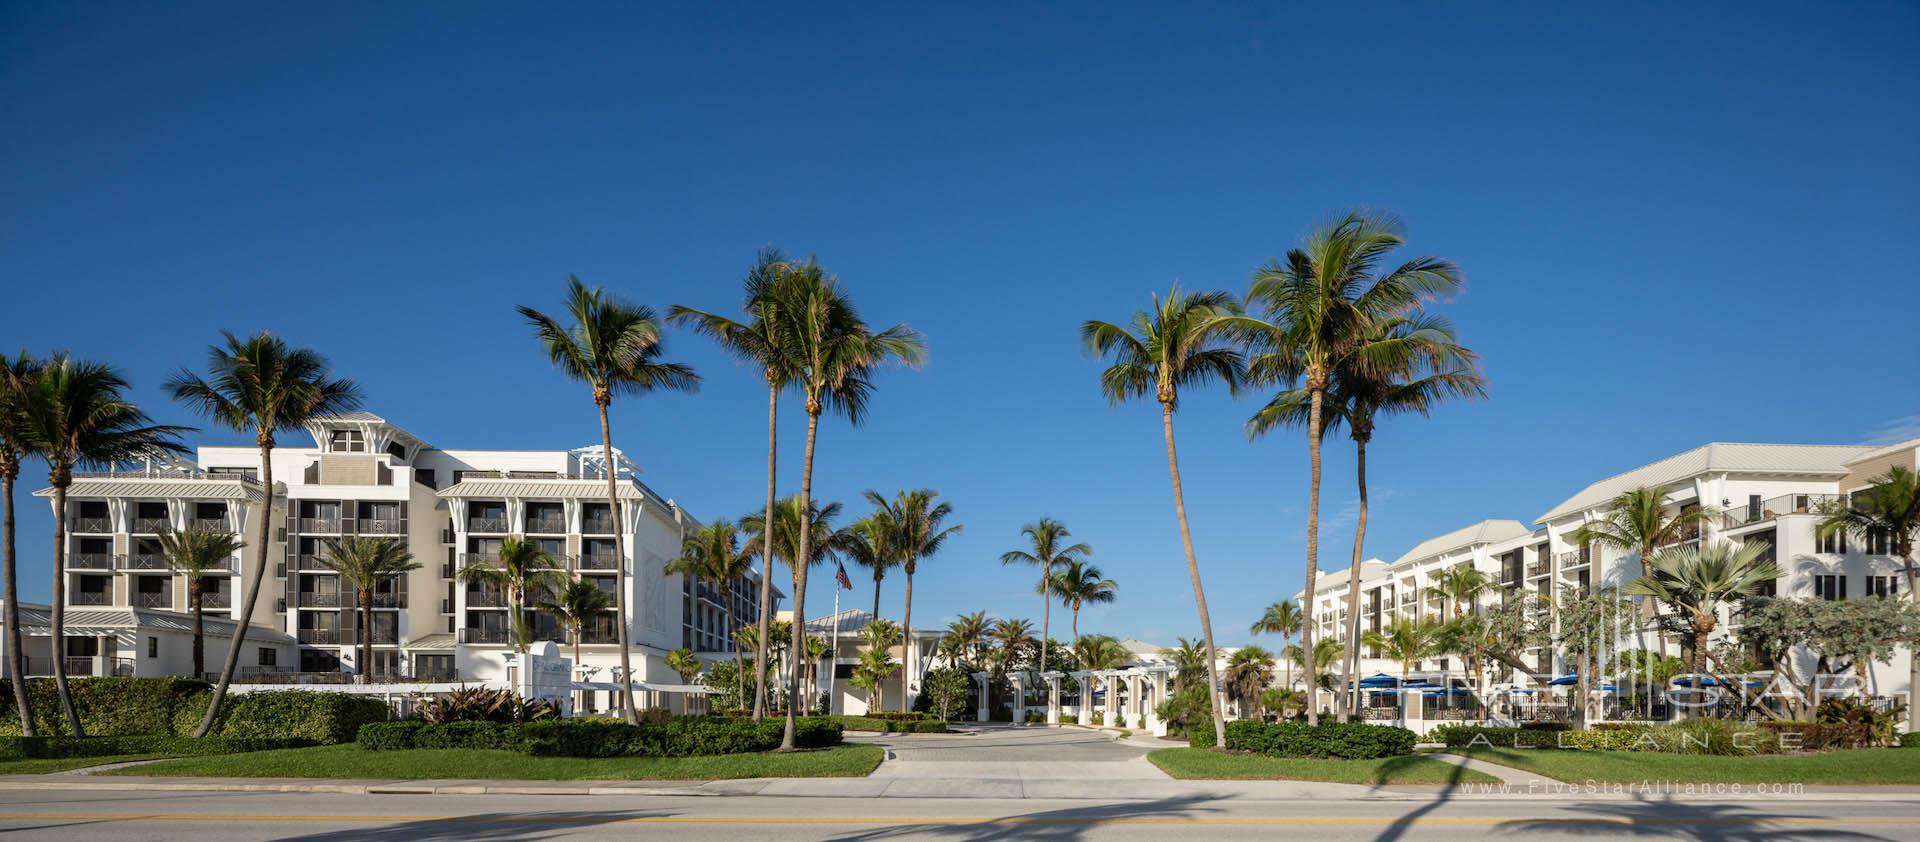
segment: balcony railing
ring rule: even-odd
[[[508,529],[507,520],[503,517],[470,517],[467,522],[467,531],[471,533],[506,533]]]
[[[469,591],[466,596],[466,605],[470,608],[492,608],[503,607],[507,605],[507,597],[503,591]]]
[[[297,520],[298,529],[301,533],[312,534],[336,534],[340,532],[340,518],[312,517],[302,517]]]
[[[295,555],[289,557],[292,569],[301,570],[327,571],[333,569],[328,564],[328,556],[322,552],[317,554]]]
[[[565,518],[561,516],[544,516],[526,518],[526,532],[542,534],[562,534],[567,531]]]
[[[583,519],[581,531],[586,534],[595,534],[600,535],[615,534],[614,521],[611,517],[589,517]]]
[[[81,570],[113,570],[116,565],[116,555],[108,553],[76,553],[69,556],[67,565],[70,569]]]
[[[577,557],[574,569],[579,570],[615,570],[620,567],[619,556],[612,553],[587,553]]]
[[[230,533],[232,529],[227,518],[193,518],[188,521],[188,528],[223,533]]]
[[[336,608],[343,604],[343,594],[336,591],[299,591],[297,604],[301,607]]]
[[[133,519],[131,531],[135,533],[148,534],[160,534],[172,531],[170,519],[164,517],[156,518],[140,517]]]
[[[403,608],[407,606],[403,595],[395,593],[376,593],[372,595],[373,608]]]
[[[299,643],[318,645],[336,645],[340,643],[341,637],[339,630],[323,628],[302,628],[297,630],[296,636]]]
[[[108,592],[100,591],[76,591],[69,594],[68,603],[74,605],[98,605],[102,606],[111,604],[112,595]]]
[[[172,605],[171,593],[142,592],[133,594],[130,601],[134,607],[159,609],[170,609]]]
[[[205,593],[201,594],[201,608],[206,609],[231,609],[233,600],[232,593],[224,592]]]
[[[357,532],[364,535],[399,535],[405,532],[405,522],[396,518],[358,518],[357,523]]]
[[[76,471],[71,475],[75,478],[107,478],[118,479],[141,478],[209,480],[220,481],[236,481],[258,488],[261,484],[255,477],[228,471],[209,471],[197,469],[165,468],[147,466],[103,471]]]
[[[60,659],[68,676],[129,677],[133,675],[133,659],[83,656],[68,656]],[[48,657],[28,657],[27,662],[27,675],[37,677],[53,675],[55,659]]]
[[[111,517],[77,517],[73,519],[72,531],[76,533],[100,534],[113,532]]]
[[[1733,528],[1766,520],[1771,520],[1783,514],[1797,514],[1818,513],[1823,506],[1845,501],[1841,495],[1813,493],[1784,495],[1734,507],[1722,512],[1723,528]]]
[[[1525,571],[1526,578],[1536,578],[1547,575],[1549,569],[1547,563],[1543,562],[1534,562],[1527,565]]]
[[[1572,550],[1559,553],[1555,555],[1555,560],[1562,569],[1578,568],[1589,564],[1591,560],[1590,550]]]
[[[618,643],[618,637],[617,630],[609,628],[603,629],[587,628],[582,631],[580,642],[584,645],[609,645]]]
[[[469,627],[460,630],[460,642],[470,644],[507,644],[511,637],[509,631],[503,628],[476,627]]]
[[[497,567],[500,563],[500,556],[496,553],[461,553],[458,558],[458,567],[462,570],[472,567]]]
[[[122,569],[140,571],[152,571],[171,570],[172,568],[164,554],[153,552],[135,552],[124,557],[125,561]]]

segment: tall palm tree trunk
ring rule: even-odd
[[[359,634],[360,654],[360,684],[371,684],[373,677],[373,590],[368,587],[361,587],[356,594],[360,607],[362,629]]]
[[[737,628],[735,614],[732,604],[731,586],[725,589],[727,598],[725,606],[727,625],[729,632],[729,645],[735,657],[736,665],[736,699],[740,698],[744,690],[744,656],[736,642],[731,639],[731,632]]]
[[[193,618],[192,643],[192,675],[197,678],[203,678],[205,673],[204,654],[203,604],[204,584],[197,576],[189,581],[188,588]]]
[[[1224,712],[1218,688],[1220,687],[1215,646],[1210,617],[1191,539],[1175,442],[1172,404],[1162,401],[1163,429],[1175,506],[1183,547],[1200,621],[1206,652],[1209,684],[1208,688],[1217,747],[1224,750]]]
[[[1909,718],[1908,731],[1920,731],[1920,651],[1916,651],[1916,647],[1909,646],[1910,673],[1908,714]],[[1905,577],[1909,599],[1920,607],[1920,571],[1917,571],[1911,538],[1902,537],[1895,546],[1904,562],[1903,572]],[[9,606],[11,606],[11,594],[9,594]]]
[[[0,543],[4,544],[4,555],[0,562],[0,571],[4,576],[5,617],[0,630],[6,635],[5,646],[6,668],[19,716],[22,736],[37,736],[25,682],[26,661],[20,628],[17,587],[16,518],[13,496],[14,485],[18,470],[18,462],[10,461],[0,472],[0,497],[4,497],[4,519],[0,526]]]
[[[638,725],[633,699],[628,617],[627,612],[627,565],[624,536],[625,521],[618,498],[615,474],[615,461],[612,453],[608,407],[609,399],[596,395],[603,441],[603,455],[609,510],[615,520],[613,532],[616,546],[616,579],[615,606],[617,618],[617,638],[622,676],[621,708],[623,717],[629,725]]]
[[[1282,666],[1285,675],[1284,679],[1286,686],[1290,692],[1293,688],[1293,681],[1291,673],[1291,663],[1292,659],[1287,653],[1291,646],[1291,633],[1282,632],[1283,643],[1281,653]]]
[[[217,720],[233,676],[237,671],[241,653],[267,567],[270,561],[269,554],[273,535],[274,493],[271,453],[275,443],[270,430],[260,430],[255,436],[260,452],[259,476],[263,492],[263,505],[258,533],[256,563],[248,575],[241,615],[234,629],[221,675],[217,681],[206,712],[194,735],[198,737],[208,736]]]
[[[1306,542],[1305,579],[1302,632],[1303,651],[1313,652],[1314,636],[1316,629],[1314,614],[1316,596],[1319,505],[1322,467],[1321,446],[1322,416],[1324,385],[1312,385],[1325,377],[1316,378],[1310,374],[1310,407],[1308,423],[1308,433],[1310,456],[1310,494]],[[1311,679],[1307,693],[1307,716],[1310,725],[1317,725],[1319,720],[1317,701],[1319,681]],[[1357,577],[1358,570],[1350,572]],[[1356,606],[1349,606],[1351,612]]]
[[[1043,675],[1048,669],[1047,655],[1048,645],[1050,640],[1049,630],[1051,599],[1050,594],[1050,563],[1042,562],[1046,566],[1043,570],[1043,623],[1040,650],[1040,671]]]
[[[1072,648],[1077,653],[1080,640],[1077,625],[1077,620],[1080,607],[1080,603],[1076,600],[1072,606],[1072,629],[1073,641]]]
[[[767,452],[767,487],[764,517],[765,529],[762,557],[761,589],[758,622],[759,633],[756,645],[756,688],[752,718],[756,721],[763,720],[765,713],[768,648],[771,629],[771,576],[774,563],[773,546],[773,525],[775,521],[777,454],[777,424],[779,385],[769,373],[768,443]]]
[[[804,447],[802,479],[799,500],[799,538],[794,567],[795,593],[792,625],[795,637],[803,637],[805,625],[805,607],[806,587],[811,549],[812,525],[810,497],[819,415],[817,399],[810,397],[808,409],[808,428]],[[789,751],[795,748],[796,705],[791,697],[787,705],[786,718],[780,750]],[[790,697],[799,691],[799,676],[796,669],[790,676]],[[771,536],[773,521],[769,518],[767,532]]]
[[[902,659],[900,683],[902,711],[906,711],[909,707],[908,698],[908,682],[912,653],[911,628],[910,624],[913,588],[913,571],[910,565],[905,568],[905,605],[902,628]]]
[[[66,500],[67,476],[56,477],[54,484],[54,549],[52,595],[50,611],[50,629],[55,683],[60,704],[72,736],[81,737],[85,735],[72,699],[65,667],[64,624],[66,546]]]
[[[1360,582],[1359,570],[1362,563],[1364,542],[1369,510],[1366,476],[1366,438],[1356,438],[1358,512],[1353,549],[1348,599],[1350,607],[1349,638],[1347,648],[1347,674],[1356,678],[1356,684],[1351,694],[1351,702],[1347,718],[1358,719],[1361,708],[1361,694],[1357,686],[1357,677],[1359,672]]]

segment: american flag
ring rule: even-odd
[[[844,564],[837,564],[837,573],[836,580],[840,589],[852,589],[853,585],[844,568]]]

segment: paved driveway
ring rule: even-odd
[[[888,759],[871,777],[878,779],[895,779],[899,782],[888,789],[904,788],[921,797],[940,797],[961,790],[975,794],[989,792],[1017,798],[1038,786],[1079,788],[1112,781],[1169,779],[1145,760],[1146,749],[1117,742],[1111,733],[1067,727],[989,727],[954,735],[900,735],[852,736],[848,739],[879,745],[888,749]]]

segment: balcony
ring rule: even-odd
[[[458,556],[458,567],[462,570],[472,567],[498,567],[500,563],[500,556],[496,553],[463,553]]]
[[[1525,571],[1525,578],[1532,579],[1546,576],[1549,571],[1549,565],[1545,562],[1534,562],[1526,566]]]
[[[297,526],[300,533],[307,534],[340,534],[340,520],[336,518],[302,517],[297,519]]]
[[[610,517],[588,517],[583,520],[581,531],[586,534],[603,535],[610,535],[615,533],[614,520]]]
[[[136,552],[124,557],[124,563],[122,569],[133,571],[171,571],[172,567],[164,555],[156,552]]]
[[[193,518],[188,521],[188,528],[221,533],[229,533],[233,531],[227,519],[223,518]]]
[[[588,553],[577,556],[574,569],[579,570],[616,570],[620,568],[619,557],[612,553]]]
[[[529,517],[526,521],[526,532],[532,534],[564,534],[567,530],[565,518],[561,516],[543,516],[541,517]]]
[[[112,601],[112,593],[103,591],[76,591],[68,594],[68,601],[70,605],[101,606],[110,605]]]
[[[67,563],[68,569],[79,570],[111,570],[115,568],[116,556],[109,553],[74,553],[69,556]]]
[[[1573,550],[1556,554],[1555,560],[1562,569],[1575,569],[1587,566],[1591,561],[1591,553],[1587,550]]]
[[[71,531],[75,533],[100,534],[105,534],[114,532],[111,519],[106,517],[75,517],[72,522]]]
[[[328,563],[330,559],[324,554],[291,555],[290,559],[292,568],[298,570],[327,571],[333,570]]]
[[[467,533],[490,533],[505,534],[508,530],[507,518],[502,517],[470,517],[467,522]]]
[[[202,593],[201,598],[201,608],[206,609],[232,609],[233,599],[231,592],[221,591],[222,592]]]
[[[134,668],[133,659],[83,656],[72,656],[59,659],[68,676],[89,677],[132,677]],[[54,659],[49,657],[28,657],[27,662],[27,676],[40,677],[53,675]]]
[[[584,645],[613,645],[619,643],[617,630],[612,628],[588,628],[582,630],[580,642]]]
[[[511,636],[508,630],[501,628],[481,627],[477,628],[465,628],[460,630],[460,642],[468,644],[505,644],[509,642]]]
[[[134,607],[156,609],[172,609],[172,603],[171,594],[163,592],[140,592],[132,595],[131,603]]]
[[[172,531],[170,519],[163,517],[153,518],[145,517],[133,518],[131,532],[143,534],[160,534]]]
[[[381,518],[358,518],[356,524],[358,533],[364,535],[403,535],[406,529],[405,522],[399,519]]]
[[[1809,493],[1784,495],[1747,504],[1730,509],[1722,513],[1723,527],[1729,529],[1773,519],[1785,514],[1803,514],[1818,513],[1823,506],[1844,503],[1842,495]]]
[[[392,593],[376,593],[371,595],[374,608],[406,608],[406,601],[403,595]]]
[[[504,591],[471,591],[466,594],[466,605],[470,608],[500,608],[507,606],[507,597]]]
[[[297,630],[297,639],[299,643],[317,645],[338,645],[341,639],[339,630],[324,628],[302,628]]]

